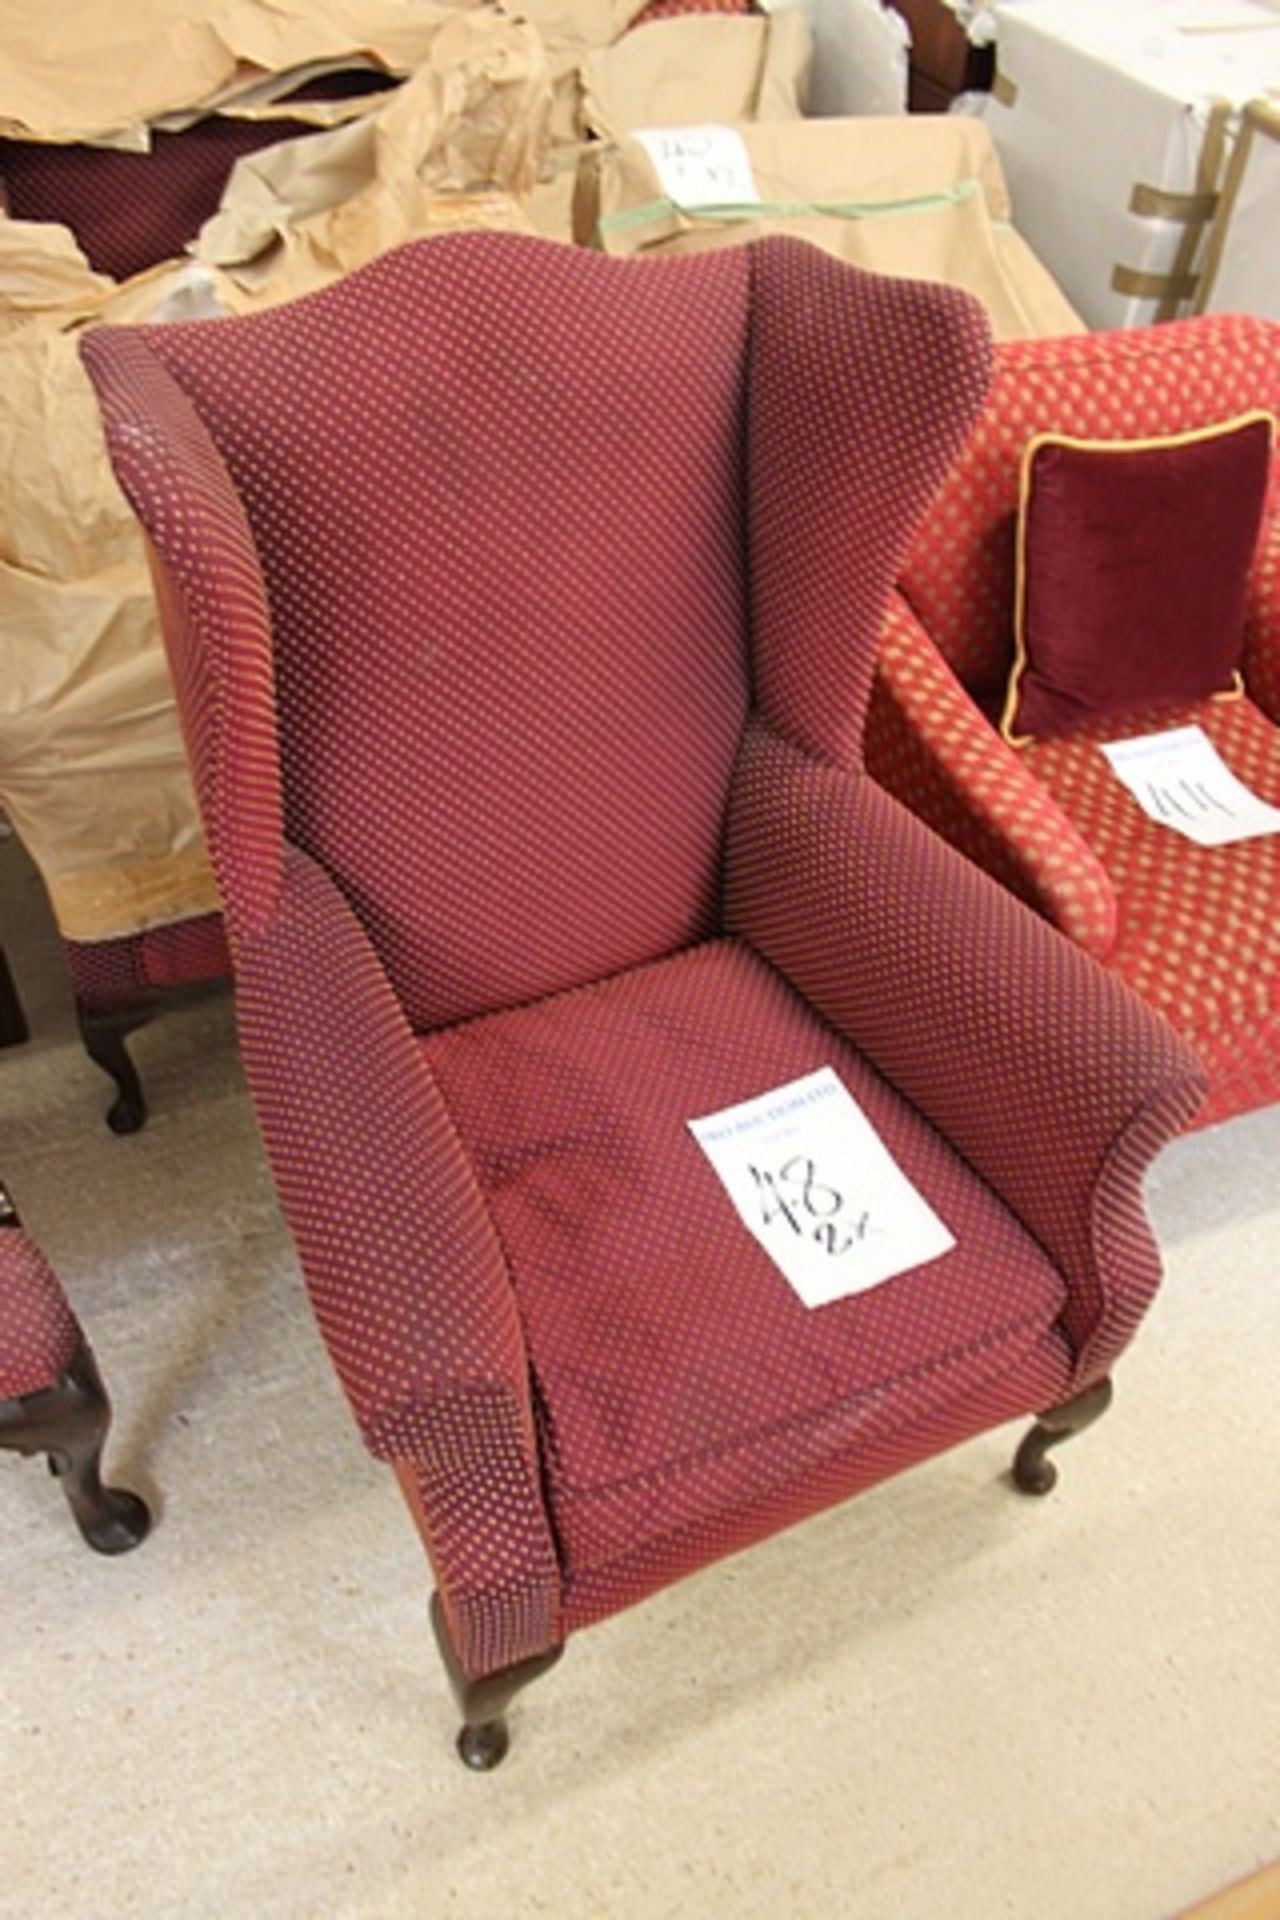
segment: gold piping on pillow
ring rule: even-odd
[[[1274,450],[1279,422],[1267,409],[1251,409],[1228,420],[1171,434],[1118,440],[1099,440],[1048,430],[1033,435],[1024,446],[1020,459],[1015,568],[1014,655],[999,726],[1001,736],[1017,749],[1029,745],[1035,736],[1013,732],[1013,717],[1016,710],[1019,685],[1027,665],[1025,629],[1027,521],[1032,487],[1032,472],[1037,451],[1048,444],[1085,452],[1124,453],[1167,449],[1224,436],[1261,420],[1269,423]],[[1211,695],[1214,700],[1229,701],[1241,698],[1246,689],[1241,672],[1234,669],[1231,685]]]

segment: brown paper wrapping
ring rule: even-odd
[[[75,333],[33,323],[3,344],[5,403],[0,410],[0,799],[45,877],[60,926],[69,938],[98,938],[212,909],[217,898],[203,851],[140,539],[108,468],[95,403],[79,362]]]
[[[55,6],[33,6],[30,0],[0,0],[0,135],[52,141],[86,140],[145,149],[151,123],[182,124],[173,117],[244,101],[246,108],[263,105],[263,84],[268,76],[285,76],[273,90],[289,87],[321,66],[364,61],[396,74],[408,74],[428,58],[436,30],[436,7],[399,0],[131,0],[124,10],[96,0],[56,0]],[[330,106],[301,110],[323,123],[344,113]]]
[[[593,50],[605,48],[623,36],[645,5],[647,0],[507,0],[508,12],[533,24],[546,48],[553,91],[553,104],[550,134],[552,149],[575,148],[586,138],[589,131],[584,106],[583,62]]]
[[[547,47],[553,86],[550,143],[528,206],[533,229],[549,238],[571,240],[574,181],[579,163],[602,139],[613,140],[635,127],[700,120],[786,119],[802,113],[811,56],[811,36],[806,17],[794,8],[776,16],[692,15],[635,24],[646,0],[529,0],[518,12],[536,26]]]
[[[636,128],[706,122],[786,121],[803,114],[812,52],[811,34],[806,16],[794,6],[770,15],[686,15],[647,23],[611,46],[589,54],[583,61],[584,113],[589,130],[604,140],[617,141]]]
[[[437,23],[430,58],[378,111],[359,123],[279,144],[241,159],[232,171],[219,213],[205,225],[193,251],[199,261],[228,270],[242,292],[279,301],[321,284],[416,235],[471,225],[529,230],[519,202],[532,189],[545,148],[550,114],[550,86],[545,52],[535,31],[487,9],[483,13],[431,8]],[[232,294],[231,304],[244,311],[245,299]]]
[[[130,0],[128,12],[90,0],[58,0],[56,5],[32,5],[29,0],[0,0],[0,133],[20,138],[66,140],[113,137],[121,144],[146,147],[146,122],[171,108],[196,104],[228,84],[235,72],[236,60],[212,22],[222,7],[197,0]]]
[[[738,244],[766,233],[786,232],[809,240],[852,265],[900,277],[942,281],[968,290],[983,302],[999,339],[1082,331],[1083,324],[1031,250],[1007,223],[1008,200],[997,154],[983,123],[964,116],[893,117],[739,126],[762,205],[757,209],[682,210],[666,198],[646,149],[633,139],[585,157],[576,186],[574,222],[576,237],[618,255],[699,251]]]
[[[180,737],[140,534],[109,467],[95,400],[79,359],[76,337],[83,326],[254,310],[330,281],[405,238],[466,227],[527,228],[517,192],[534,180],[551,103],[545,54],[534,32],[492,10],[435,9],[415,9],[431,26],[431,58],[363,123],[253,156],[255,167],[233,177],[217,228],[229,266],[187,262],[158,267],[119,288],[90,271],[64,228],[0,220],[0,359],[5,387],[0,419],[0,799],[43,875],[61,933],[80,941],[114,937],[214,909],[217,904]]]
[[[78,313],[92,312],[114,289],[110,279],[92,271],[67,227],[10,221],[0,217],[0,343],[12,333],[35,322],[54,318],[60,323]]]

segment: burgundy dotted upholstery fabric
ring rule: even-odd
[[[86,146],[0,139],[0,184],[10,217],[26,221],[59,223],[69,227],[92,269],[121,281],[182,253],[218,207],[230,171],[240,157],[282,140],[306,135],[316,130],[306,122],[290,120],[248,121],[210,116],[179,132],[155,131],[150,152],[140,153]]]
[[[1158,1271],[1139,1201],[1142,1168],[1198,1097],[1198,1070],[1156,1016],[897,808],[860,775],[860,747],[876,634],[913,525],[981,403],[989,346],[979,310],[953,290],[867,278],[790,239],[673,262],[635,264],[510,236],[460,235],[412,245],[291,308],[216,325],[95,332],[83,344],[117,472],[152,540],[175,682],[230,933],[246,1072],[319,1321],[368,1446],[395,1465],[424,1532],[458,1659],[476,1676],[536,1652],[682,1573],[1101,1371],[1138,1322]],[[962,1238],[958,1252],[874,1294],[806,1315],[735,1226],[684,1121],[826,1060],[856,1089]],[[832,800],[811,845],[813,794]]]
[[[1016,752],[994,730],[1013,656],[1014,543],[1020,451],[1032,434],[1045,429],[1095,439],[1136,439],[1209,425],[1258,406],[1280,413],[1280,326],[1259,318],[1223,314],[1151,328],[1000,345],[984,411],[918,530],[886,626],[868,718],[865,758],[876,778],[950,841],[1113,969],[1174,1022],[1209,1069],[1211,1089],[1199,1125],[1280,1097],[1280,840],[1273,838],[1203,850],[1151,822],[1114,780],[1096,742],[1190,722],[1203,725],[1239,776],[1267,798],[1276,798],[1280,759],[1280,461],[1274,469],[1252,573],[1242,703],[1141,710]]]
[[[630,30],[655,21],[693,14],[717,14],[744,15],[757,11],[752,0],[649,0],[647,4],[631,23]]]
[[[721,940],[538,1003],[466,1022],[424,1040],[424,1052],[484,1193],[517,1293],[541,1421],[548,1501],[563,1562],[569,1625],[618,1605],[750,1539],[759,1504],[805,1503],[810,1473],[827,1473],[833,1499],[871,1432],[905,1465],[912,1456],[914,1415],[1026,1367],[1051,1400],[1065,1391],[1070,1359],[1054,1328],[1065,1303],[1061,1277],[1033,1240],[935,1130],[743,943]],[[754,1241],[740,1245],[733,1210],[685,1123],[828,1063],[832,1065],[959,1241],[954,1251],[867,1295],[809,1312]],[[566,1283],[578,1271],[594,1276],[590,1287]]]
[[[735,253],[691,284],[669,272],[627,277],[628,299],[608,302],[557,247],[525,252],[519,325],[479,246],[441,256],[432,326],[424,327],[416,256],[404,249],[375,264],[376,279],[339,284],[331,300],[264,316],[247,379],[237,332],[172,328],[143,368],[163,357],[200,413],[218,420],[218,440],[251,523],[290,529],[261,550],[281,729],[308,740],[308,752],[284,763],[286,835],[321,860],[359,911],[412,1024],[429,1026],[640,963],[712,930],[723,796],[746,711],[741,395],[748,261]],[[360,394],[333,444],[331,395]],[[370,486],[377,485],[379,540],[370,540]],[[665,791],[681,793],[678,809],[654,806]],[[565,805],[567,795],[590,793],[590,807]]]
[[[109,1008],[155,991],[224,976],[231,970],[222,918],[216,912],[158,926],[114,939],[88,942],[66,940],[63,944],[76,998],[93,1008]]]
[[[1086,950],[1105,962],[1115,944],[1118,911],[1111,879],[1087,841],[1018,753],[1003,740],[899,594],[894,592],[886,618],[868,712],[866,752],[875,776],[919,817]]]
[[[1062,1322],[1073,1346],[1076,1388],[1107,1372],[1148,1305],[1160,1273],[1140,1198],[1139,1173],[1163,1141],[1187,1125],[1204,1094],[1204,1075],[1183,1043],[1140,1000],[932,834],[864,773],[816,764],[762,725],[745,742],[730,817],[725,918],[936,1127],[1033,1234],[1069,1282]],[[845,929],[857,926],[857,966],[849,965]]]
[[[0,1399],[15,1399],[53,1387],[69,1367],[82,1340],[79,1325],[54,1272],[35,1242],[18,1226],[0,1224]]]

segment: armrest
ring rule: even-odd
[[[468,1614],[468,1596],[489,1596],[503,1636],[503,1663],[537,1652],[557,1638],[558,1562],[542,1498],[525,1347],[505,1264],[485,1205],[432,1074],[360,923],[322,868],[295,849],[288,849],[276,909],[266,924],[234,945],[238,1016],[245,1068],[284,1212],[294,1237],[317,1319],[368,1447],[415,1483],[415,1507],[452,1620]],[[474,1644],[485,1645],[482,1620]]]
[[[1115,944],[1118,907],[1109,877],[1096,856],[1050,794],[976,706],[906,602],[895,593],[882,635],[866,728],[866,765],[877,781],[954,846],[1097,958],[1106,959]]]
[[[1248,598],[1243,673],[1249,697],[1275,724],[1280,725],[1280,512],[1278,508],[1266,525],[1253,563]]]
[[[1191,1119],[1205,1091],[1205,1074],[1168,1025],[1124,986],[946,845],[866,776],[824,764],[759,728],[745,742],[730,811],[725,917],[952,1142],[1051,1255],[1068,1284],[1062,1325],[1075,1350],[1077,1383],[1101,1376],[1129,1336],[1159,1279],[1159,1260],[1142,1205],[1141,1174],[1160,1146]]]

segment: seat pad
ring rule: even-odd
[[[1023,749],[1027,764],[1093,849],[1112,880],[1118,907],[1117,940],[1107,963],[1188,1040],[1210,1070],[1211,1092],[1198,1124],[1280,1098],[1280,838],[1273,835],[1219,847],[1201,847],[1149,818],[1113,774],[1097,742],[1199,724],[1243,783],[1271,804],[1280,804],[1280,730],[1248,697],[1143,713],[1094,725],[1057,739],[1033,742]]]
[[[814,1460],[854,1448],[866,1419],[902,1428],[913,1398],[925,1416],[989,1377],[1004,1379],[1058,1318],[1064,1283],[1037,1244],[933,1128],[743,943],[719,939],[604,982],[435,1033],[422,1042],[489,1204],[506,1254],[531,1356],[549,1503],[569,1572],[631,1551],[657,1531],[689,1527],[811,1472]],[[809,1311],[744,1226],[685,1123],[830,1063],[958,1242],[952,1252],[863,1294]]]

